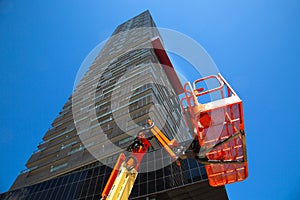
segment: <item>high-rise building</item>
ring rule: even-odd
[[[118,26],[110,38],[101,50],[83,77],[57,117],[52,124],[52,128],[47,131],[38,147],[26,164],[27,169],[20,174],[8,192],[0,195],[0,199],[90,199],[100,199],[102,191],[111,172],[111,168],[117,160],[119,154],[131,144],[137,133],[145,124],[147,118],[151,117],[159,128],[170,138],[176,138],[180,143],[188,140],[190,134],[184,126],[178,96],[182,91],[181,84],[163,47],[159,33],[149,12],[146,11]],[[207,176],[204,166],[191,159],[182,160],[181,166],[176,165],[165,151],[152,139],[152,147],[143,159],[140,166],[141,170],[133,188],[130,199],[227,199],[226,191],[224,187],[213,188],[208,185]]]

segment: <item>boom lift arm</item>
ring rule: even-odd
[[[102,200],[123,200],[128,199],[136,178],[138,174],[138,169],[141,161],[147,151],[151,145],[149,139],[155,137],[159,143],[167,152],[174,161],[179,165],[178,156],[171,150],[179,146],[175,139],[169,140],[156,126],[150,118],[147,121],[148,126],[147,126],[139,132],[137,137],[135,140],[126,150],[132,153],[127,157],[122,153],[121,153],[107,182],[105,188],[102,193]],[[151,131],[152,136],[148,136]]]

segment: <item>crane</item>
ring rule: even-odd
[[[209,184],[214,187],[245,180],[248,176],[248,168],[245,133],[244,128],[244,119],[243,114],[242,101],[226,81],[221,74],[204,77],[196,80],[192,84],[188,82],[183,86],[184,96],[180,101],[180,105],[185,121],[186,125],[193,134],[193,141],[188,148],[184,148],[174,139],[170,140],[154,123],[151,118],[147,119],[147,124],[143,129],[138,132],[137,136],[133,142],[127,149],[130,153],[126,158],[125,154],[121,153],[112,171],[105,187],[102,193],[102,200],[123,200],[128,199],[138,173],[139,164],[151,145],[150,139],[155,138],[158,142],[165,150],[176,164],[180,166],[180,159],[192,158],[205,165],[206,172],[208,177]],[[203,96],[218,92],[222,98],[202,104],[197,100]],[[210,89],[206,89],[197,86],[202,82],[212,80],[218,82],[217,87]],[[218,127],[221,128],[221,134],[214,134]]]

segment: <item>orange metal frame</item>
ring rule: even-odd
[[[102,195],[102,199],[106,199],[106,198],[108,195],[118,174],[119,170],[120,167],[123,162],[125,161],[126,157],[123,153],[121,153],[112,171],[105,187],[103,191],[101,197]]]
[[[248,174],[248,169],[246,149],[242,103],[236,94],[222,76],[220,74],[216,76],[210,76],[199,79],[193,82],[193,88],[189,82],[184,85],[184,90],[185,96],[180,102],[183,113],[189,112],[189,116],[185,116],[186,121],[190,120],[194,133],[194,137],[198,140],[201,148],[200,153],[202,157],[202,163],[206,165],[206,169],[210,185],[213,186],[218,186],[243,180],[247,178]],[[225,100],[223,105],[211,108],[206,108],[206,105],[198,103],[198,97],[215,92],[221,92],[221,99],[237,97],[227,105]],[[215,124],[214,119],[213,112],[219,113],[224,115],[223,127],[220,135],[207,137],[210,128],[214,129],[214,126],[220,126],[220,124]],[[220,83],[218,87],[206,91],[202,88],[197,88],[196,84],[209,79],[216,79]],[[187,107],[183,106],[186,101]]]
[[[148,120],[147,124],[153,127],[150,129],[153,134],[157,139],[162,146],[167,152],[173,160],[174,161],[178,160],[176,155],[171,148],[176,147],[180,146],[179,145],[175,139],[171,140],[170,140],[155,126],[151,120]]]

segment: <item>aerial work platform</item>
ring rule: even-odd
[[[184,85],[184,90],[185,96],[181,101],[181,106],[184,113],[187,124],[193,131],[196,139],[199,143],[199,151],[198,160],[206,165],[206,169],[210,185],[213,186],[218,186],[243,180],[247,178],[248,174],[248,170],[246,146],[242,102],[241,100],[230,86],[220,74],[206,77],[194,81],[192,87],[189,82]],[[200,88],[196,86],[201,84],[203,81],[213,81],[217,82],[217,87],[210,89]],[[218,96],[217,99],[204,104],[199,103],[198,99],[206,95],[211,95]],[[187,106],[183,106],[185,101]]]
[[[151,145],[150,141],[154,136],[160,145],[169,155],[176,164],[180,165],[180,159],[193,158],[205,165],[208,180],[210,185],[214,187],[220,186],[244,180],[248,177],[248,167],[243,113],[242,102],[235,92],[220,74],[202,78],[195,80],[192,85],[189,81],[183,86],[184,97],[181,99],[180,104],[185,119],[186,125],[189,129],[193,137],[192,143],[187,147],[183,147],[174,139],[170,139],[160,130],[155,125],[151,119],[147,119],[147,126],[140,130],[136,138],[133,142],[126,150],[132,153],[127,157],[122,153],[119,158],[103,191],[102,196],[102,200],[123,200],[128,199],[138,173],[139,164]],[[206,81],[214,82],[215,87],[207,89],[198,85],[205,85]],[[202,99],[210,99],[205,103],[200,103]],[[211,98],[206,98],[209,94]]]

